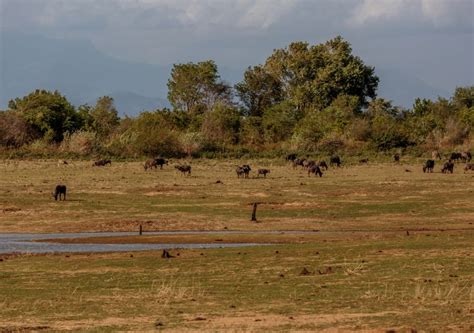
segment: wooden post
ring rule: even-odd
[[[257,222],[256,213],[257,207],[257,203],[254,203],[253,205],[253,209],[252,214],[251,221],[253,221]]]
[[[142,226],[140,223],[139,228],[139,235],[142,235]]]

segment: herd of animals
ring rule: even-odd
[[[294,169],[301,167],[306,170],[309,176],[313,174],[322,178],[323,174],[322,170],[328,171],[328,165],[325,160],[315,161],[308,158],[298,158],[296,154],[289,154],[286,158],[292,165]],[[470,170],[474,171],[474,163],[470,163],[472,156],[469,151],[463,152],[454,152],[447,156],[447,160],[442,164],[441,173],[454,173],[455,162],[465,162],[464,173]],[[423,173],[434,173],[435,160],[443,160],[443,157],[439,151],[432,151],[432,158],[427,160],[422,167]],[[146,161],[144,165],[144,170],[146,171],[159,168],[162,169],[164,165],[168,165],[168,161],[160,156]],[[66,200],[66,193],[67,189],[65,185],[57,185],[53,194],[54,200]],[[237,177],[249,178],[250,173],[252,169],[248,164],[236,167],[236,171]],[[329,166],[334,167],[340,167],[343,163],[339,156],[335,155],[330,157],[329,162]],[[191,165],[176,165],[175,169],[185,175],[191,175]],[[113,164],[110,159],[102,159],[92,163],[92,167],[102,167]],[[257,178],[261,175],[265,178],[272,171],[263,168],[257,170]],[[393,156],[393,160],[397,163],[400,162],[401,155],[398,153]],[[360,164],[366,164],[370,161],[366,158],[358,160]],[[64,160],[59,160],[58,165],[69,163]]]

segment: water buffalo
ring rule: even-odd
[[[462,152],[461,155],[461,159],[465,162],[470,162],[472,158],[472,156],[470,152],[469,151],[467,152]]]
[[[400,162],[400,159],[401,157],[399,153],[397,153],[393,155],[393,158],[395,162]]]
[[[260,177],[258,176],[263,175],[265,179],[266,177],[266,175],[270,173],[270,170],[268,169],[258,169],[258,172],[257,177]]]
[[[315,164],[321,168],[325,168],[323,169],[328,170],[328,166],[326,162],[323,160],[319,161]]]
[[[107,164],[111,165],[111,160],[109,159],[103,159],[101,160],[95,161],[93,164],[93,166],[106,166]]]
[[[453,161],[457,161],[461,159],[462,159],[462,153],[458,152],[453,152],[452,154],[451,152],[450,160]]]
[[[308,169],[312,167],[314,165],[316,165],[316,161],[312,160],[305,160],[303,163],[303,167],[304,169]]]
[[[236,171],[238,178],[240,178],[240,176],[244,176],[244,178],[248,178],[249,176],[249,172],[251,171],[251,167],[248,165],[244,165],[240,166],[237,166]]]
[[[163,165],[168,164],[168,161],[162,158],[154,158],[156,159],[147,160],[145,163],[144,167],[145,171],[149,169],[155,168],[156,169],[159,165],[161,170],[162,168],[163,170]]]
[[[448,160],[450,161],[445,162],[441,170],[442,173],[453,173],[454,169],[454,162],[453,164],[452,160]]]
[[[294,154],[289,154],[288,156],[287,154],[286,160],[289,161],[293,161],[297,158],[296,156],[298,155]]]
[[[435,162],[434,160],[427,160],[424,165],[423,167],[423,171],[424,173],[427,172],[432,173],[434,168]]]
[[[304,168],[304,161],[305,163],[306,159],[300,159],[298,158],[293,161],[293,168],[297,168],[299,166],[303,166]]]
[[[184,175],[186,175],[186,173],[189,175],[191,175],[191,166],[189,165],[179,165],[174,167]]]
[[[469,163],[467,164],[466,164],[464,168],[464,172],[466,172],[470,170],[473,170],[474,172],[474,163]]]
[[[338,167],[340,167],[341,163],[342,163],[340,157],[336,155],[330,158],[330,164],[331,166],[336,165]]]
[[[359,162],[361,164],[367,164],[369,160],[368,158],[363,158],[365,159],[360,159]]]
[[[319,166],[315,165],[311,166],[308,170],[308,176],[310,176],[312,172],[315,176],[318,175],[320,176],[318,177],[322,177],[323,174]]]
[[[61,201],[61,197],[64,200],[66,200],[66,190],[67,190],[65,185],[57,185],[53,194],[53,196],[57,202],[59,196],[59,201]]]

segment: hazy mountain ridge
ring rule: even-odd
[[[135,115],[144,110],[150,110],[168,106],[166,83],[170,74],[171,66],[164,66],[126,62],[105,54],[97,50],[91,42],[80,40],[69,40],[55,39],[38,36],[4,32],[1,39],[0,92],[0,109],[6,108],[9,99],[22,96],[38,88],[57,90],[66,95],[73,104],[78,105],[86,103],[93,104],[98,97],[108,95],[114,98],[120,114]],[[420,79],[396,69],[375,68],[380,78],[378,95],[391,100],[396,105],[411,107],[416,97],[434,99],[440,96],[448,97],[451,93],[437,89]],[[220,71],[223,79],[233,85],[242,79],[244,69],[221,67]]]

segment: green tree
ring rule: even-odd
[[[175,64],[172,69],[170,78],[168,81],[168,99],[175,110],[189,112],[195,114],[201,114],[211,109],[216,102],[225,102],[230,103],[231,99],[231,88],[220,79],[217,66],[212,60],[201,62],[196,64],[191,62],[186,64]]]
[[[119,124],[120,118],[118,117],[118,113],[115,107],[113,98],[108,96],[104,96],[99,98],[96,103],[95,107],[90,110],[90,116],[92,128],[96,133],[99,138],[107,138],[114,130]]]
[[[212,145],[231,144],[237,143],[240,124],[240,117],[238,112],[234,107],[221,103],[217,103],[213,109],[205,114],[202,125],[201,132],[206,141]]]
[[[283,99],[283,94],[281,82],[267,72],[265,70],[262,66],[254,66],[253,68],[249,67],[244,74],[244,78],[243,81],[235,85],[236,92],[245,109],[244,115],[248,116],[262,116],[264,111],[268,108],[282,101]]]
[[[352,54],[352,50],[349,43],[339,36],[322,44],[312,46],[304,42],[293,42],[287,48],[275,50],[273,54],[268,58],[264,66],[265,70],[280,81],[285,93],[285,97],[291,100],[298,110],[321,110],[330,105],[339,95],[344,94],[358,97],[358,107],[368,106],[368,98],[375,98],[379,79],[375,74],[373,67],[366,66],[360,58]]]
[[[9,102],[9,108],[17,112],[35,130],[42,134],[45,139],[49,141],[59,142],[62,141],[64,133],[68,132],[71,133],[79,129],[82,125],[82,119],[65,97],[57,91],[52,92],[44,90],[37,90],[21,98],[17,98]]]

